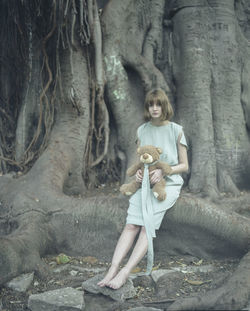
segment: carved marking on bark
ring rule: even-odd
[[[122,65],[121,61],[118,56],[113,54],[114,55],[109,56],[105,56],[104,61],[105,61],[107,73],[109,74],[109,79],[113,82],[114,82],[119,79],[123,80],[128,81],[128,78]],[[117,101],[126,99],[126,93],[121,84],[116,84],[119,86],[113,90],[112,93]]]

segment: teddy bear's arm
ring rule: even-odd
[[[128,167],[127,174],[129,177],[130,177],[134,175],[136,174],[134,173],[138,172],[136,171],[142,167],[142,163],[139,162],[139,163],[132,165],[129,169]]]
[[[156,163],[156,168],[158,168],[162,170],[163,176],[170,175],[172,173],[172,169],[170,165],[165,162],[160,162],[160,161]]]

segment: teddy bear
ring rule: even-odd
[[[149,164],[149,172],[156,169],[161,169],[164,176],[171,174],[172,168],[165,162],[159,161],[162,151],[161,149],[151,145],[146,145],[138,148],[137,152],[139,156],[139,162],[131,166],[127,171],[127,175],[131,177],[136,174],[137,170],[141,169],[144,173],[144,164]],[[159,201],[163,201],[166,197],[166,193],[165,188],[166,182],[163,177],[160,181],[152,186],[152,190],[154,195]],[[134,179],[131,183],[123,184],[120,188],[120,192],[125,195],[129,196],[133,194],[141,187],[141,183],[137,182]]]

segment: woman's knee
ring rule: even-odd
[[[138,232],[140,228],[140,226],[132,224],[126,224],[126,229],[130,231]]]

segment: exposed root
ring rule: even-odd
[[[202,296],[186,298],[178,300],[171,305],[168,310],[209,310],[240,310],[244,308],[247,304],[250,298],[250,252],[248,252],[242,259],[239,265],[231,277],[227,280],[225,285],[215,290],[212,290]]]
[[[231,177],[228,172],[224,169],[217,167],[217,172],[218,186],[221,192],[228,192],[234,194],[232,195],[238,196],[240,195],[240,191],[239,190],[233,181]]]
[[[48,76],[48,80],[40,95],[40,111],[37,128],[35,133],[24,153],[21,161],[16,161],[10,158],[2,157],[2,160],[7,162],[12,166],[16,167],[22,170],[27,170],[34,161],[39,157],[46,147],[50,136],[50,134],[54,119],[54,104],[53,106],[54,98],[52,94],[50,101],[47,93],[53,81],[53,75],[49,63],[48,55],[46,49],[46,45],[48,41],[52,36],[56,29],[56,20],[57,6],[54,2],[52,13],[53,20],[51,29],[42,42],[42,50],[44,57],[44,61],[46,69]],[[19,24],[19,32],[24,42],[23,33],[26,25],[22,25],[23,29]],[[28,8],[31,10],[33,8]],[[56,86],[56,80],[55,83]]]
[[[93,46],[95,51],[94,66],[95,70],[92,73],[90,78],[92,83],[92,89],[91,122],[87,147],[85,153],[85,158],[87,162],[88,167],[92,168],[98,165],[105,157],[107,155],[109,142],[109,115],[107,107],[104,98],[104,81],[102,49],[102,36],[99,16],[96,2],[89,0],[88,3],[88,10],[89,22],[93,39]],[[92,79],[94,75],[95,79]]]
[[[45,252],[49,246],[50,241],[53,241],[48,238],[48,228],[42,224],[43,222],[42,217],[39,223],[34,222],[27,226],[24,226],[14,234],[5,237],[1,237],[0,266],[0,286],[12,278],[18,275],[29,271],[36,270],[41,271],[42,263],[40,257],[45,254]],[[32,239],[30,238],[32,235]]]
[[[47,41],[51,38],[56,28],[56,4],[54,4],[53,17],[53,25],[51,30],[43,40],[42,47],[44,58],[45,66],[49,77],[47,82],[41,93],[40,98],[40,111],[38,123],[36,131],[30,143],[23,156],[23,161],[22,165],[25,167],[32,159],[37,158],[43,152],[47,145],[49,139],[52,126],[54,120],[53,119],[54,112],[53,102],[49,103],[48,98],[46,94],[51,84],[53,79],[51,70],[49,64],[48,55],[46,51],[46,45]],[[42,129],[42,123],[44,117],[45,133],[42,142],[37,150],[32,152],[32,148],[36,145],[41,133]],[[29,155],[32,154],[32,156]]]

